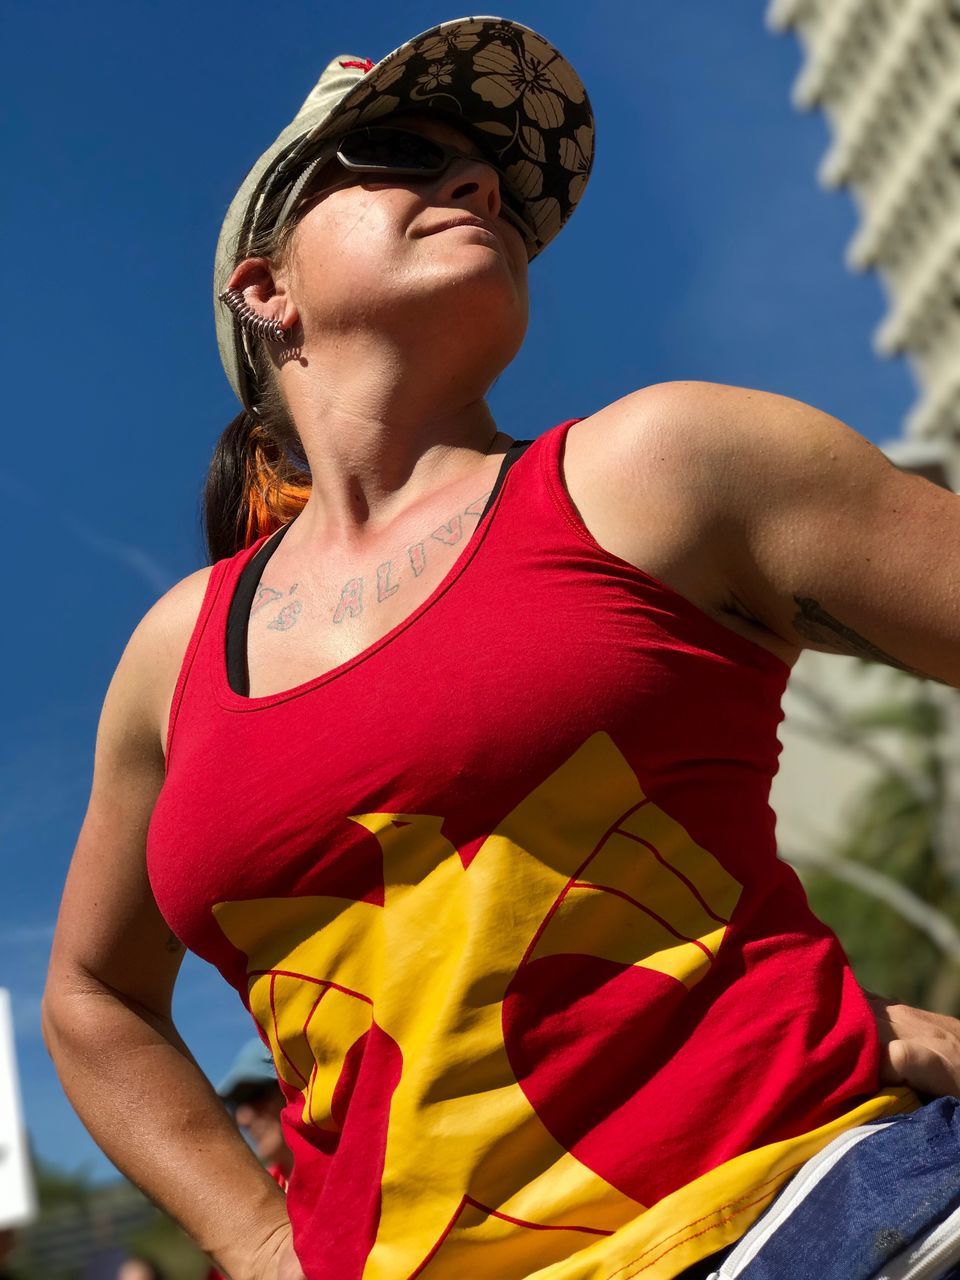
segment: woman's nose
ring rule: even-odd
[[[443,203],[458,203],[481,216],[494,219],[499,215],[501,207],[500,180],[496,170],[482,160],[466,157],[452,163],[443,178],[437,194]]]

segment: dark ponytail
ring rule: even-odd
[[[294,518],[304,508],[311,491],[311,479],[306,461],[299,449],[279,443],[261,419],[245,409],[226,428],[217,443],[206,481],[204,496],[204,531],[211,564],[233,555]]]

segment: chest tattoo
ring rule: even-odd
[[[479,520],[490,496],[489,490],[442,523],[421,540],[411,543],[398,555],[380,563],[371,575],[351,577],[341,589],[337,605],[332,614],[332,621],[336,624],[361,616],[366,602],[381,604],[396,595],[405,581],[418,578],[425,572],[434,555],[439,554],[442,548],[454,547],[462,543],[467,532],[465,520]],[[284,632],[295,626],[303,610],[303,601],[295,597],[299,584],[295,583],[285,592],[261,582],[258,588],[251,610],[251,618],[262,611],[270,618],[266,623],[267,629]]]
[[[268,630],[287,631],[294,625],[303,607],[302,601],[298,599],[288,599],[267,623]],[[283,593],[272,587],[260,583],[251,610],[251,618],[266,607],[275,605],[284,598]],[[288,589],[287,597],[294,596],[298,589],[299,583],[295,583]]]

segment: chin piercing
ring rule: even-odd
[[[241,291],[237,289],[227,289],[218,295],[219,300],[230,309],[242,327],[255,337],[260,339],[269,338],[279,343],[286,342],[286,332],[280,322],[258,315],[246,301]]]

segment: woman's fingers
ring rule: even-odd
[[[905,1084],[918,1091],[934,1096],[960,1095],[960,1020],[891,1001],[871,993],[867,993],[873,1011],[882,1048],[881,1063],[881,1082],[887,1084]]]
[[[894,1040],[885,1046],[881,1060],[881,1082],[887,1084],[907,1084],[916,1091],[936,1097],[952,1095],[960,1096],[960,1069],[945,1056],[932,1047],[919,1041]]]

